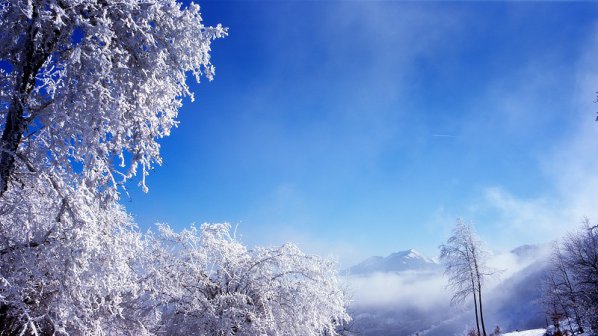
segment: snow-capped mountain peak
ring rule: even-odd
[[[348,273],[353,274],[366,274],[378,272],[399,272],[411,270],[428,270],[438,267],[438,263],[422,254],[414,249],[411,249],[403,251],[395,252],[385,257],[375,256],[371,257],[356,265],[348,269]]]

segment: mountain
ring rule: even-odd
[[[436,262],[412,249],[394,253],[386,257],[371,257],[347,270],[347,277],[354,293],[354,300],[351,307],[352,329],[356,335],[367,336],[411,336],[418,332],[422,335],[433,336],[462,335],[467,328],[473,325],[473,313],[469,306],[450,307],[450,291],[446,290],[446,280],[442,274],[442,267]],[[490,280],[485,296],[484,309],[487,328],[493,329],[497,324],[504,330],[519,330],[539,328],[545,326],[545,317],[540,299],[543,278],[548,265],[547,260],[552,244],[524,245],[512,250],[495,255],[489,266],[502,269],[507,267],[513,271],[503,277],[499,276]]]
[[[430,270],[438,268],[439,264],[432,259],[425,256],[413,249],[393,253],[385,257],[375,256],[369,258],[347,270],[348,274],[355,275],[361,275],[370,274],[378,272],[386,273],[389,272],[400,272],[412,270]]]
[[[551,243],[543,243],[545,244],[532,245],[526,244],[513,249],[509,252],[516,256],[519,261],[532,261],[540,259],[544,259],[550,255],[554,248],[554,245]]]

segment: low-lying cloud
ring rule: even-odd
[[[450,306],[450,299],[452,294],[447,288],[447,280],[441,266],[436,270],[377,273],[362,275],[347,275],[345,279],[349,291],[352,295],[352,310],[355,321],[355,329],[364,336],[383,335],[409,335],[419,331],[426,335],[449,335],[462,332],[472,320],[473,314],[468,303],[461,307]],[[494,253],[488,258],[488,266],[498,272],[487,283],[486,300],[489,326],[500,325],[504,328],[520,328],[533,327],[542,320],[542,313],[535,298],[539,295],[538,286],[534,283],[540,281],[549,247],[550,246],[523,246],[514,252]],[[530,310],[529,314],[513,314],[515,305]]]
[[[350,276],[348,279],[350,291],[353,293],[353,304],[359,306],[385,306],[390,305],[394,306],[399,305],[412,306],[419,309],[426,309],[447,302],[450,298],[445,289],[447,282],[441,272],[431,272],[408,271],[397,273],[376,273],[364,276]]]

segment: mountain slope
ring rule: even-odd
[[[418,332],[422,335],[431,336],[442,336],[462,334],[475,323],[472,312],[468,307],[451,307],[449,303],[451,293],[446,290],[446,279],[443,274],[441,265],[411,249],[394,253],[386,257],[371,257],[347,270],[347,278],[353,289],[355,299],[351,307],[354,331],[363,336],[410,336]],[[539,328],[546,325],[543,310],[539,298],[542,281],[547,265],[547,257],[550,251],[550,245],[524,245],[507,252],[495,255],[491,266],[501,269],[510,269],[504,276],[492,279],[487,289],[484,314],[489,328],[499,325],[503,330],[519,330]]]
[[[369,258],[347,270],[348,273],[354,275],[364,275],[379,272],[399,272],[411,270],[429,270],[438,268],[439,264],[430,258],[425,256],[413,249],[393,253],[385,257],[375,256]]]

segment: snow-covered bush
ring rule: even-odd
[[[51,187],[42,195],[39,187],[25,190],[14,204],[4,202],[0,219],[0,328],[10,333],[73,335],[90,334],[117,335],[121,334],[222,335],[335,335],[336,328],[349,318],[346,311],[347,300],[340,288],[336,264],[329,260],[303,253],[291,243],[277,248],[258,248],[250,251],[230,234],[229,226],[224,224],[203,225],[200,231],[194,227],[176,233],[166,226],[160,226],[157,233],[148,233],[145,237],[136,232],[130,218],[119,205],[101,206],[97,203],[85,203],[88,199],[80,187],[67,196],[70,203],[63,203]]]
[[[205,335],[336,335],[335,329],[349,319],[346,310],[347,298],[340,288],[336,264],[330,260],[302,253],[295,245],[288,244],[275,248],[259,248],[249,250],[231,235],[229,224],[204,224],[199,231],[195,226],[176,234],[167,226],[160,226],[158,234],[150,234],[147,238],[148,254],[152,256],[142,268],[148,273],[143,285],[149,295],[148,300],[154,302],[160,319],[153,328],[154,333],[185,335],[197,333]]]

